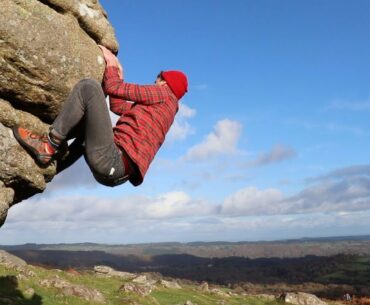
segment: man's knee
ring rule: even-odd
[[[88,97],[92,94],[94,95],[98,94],[102,94],[104,95],[101,85],[97,80],[89,78],[85,78],[78,82],[76,86],[77,86],[84,97]]]
[[[89,91],[102,90],[101,85],[99,82],[94,79],[90,78],[86,78],[79,81],[76,86],[82,91]]]
[[[81,86],[82,87],[86,87],[84,86],[91,87],[101,87],[101,85],[97,80],[90,78],[87,78],[80,80],[77,85]]]

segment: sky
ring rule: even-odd
[[[93,242],[115,244],[158,242],[223,241],[247,241],[370,234],[370,40],[369,1],[269,0],[200,0],[115,1],[101,0],[121,46],[118,57],[124,68],[126,82],[151,85],[160,70],[182,70],[188,75],[189,91],[180,102],[180,109],[165,142],[150,167],[143,184],[137,188],[127,184],[113,188],[97,185],[83,159],[50,182],[46,191],[11,208],[6,223],[0,230],[0,244]],[[117,118],[112,114],[113,125]]]

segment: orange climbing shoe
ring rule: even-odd
[[[37,135],[26,129],[18,126],[13,127],[13,132],[15,137],[18,141],[35,159],[39,165],[45,166],[51,163],[53,157],[56,152],[56,148],[49,142],[47,134],[41,135]]]

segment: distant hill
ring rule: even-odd
[[[325,237],[317,238],[307,238],[287,240],[250,242],[243,241],[239,242],[227,242],[223,241],[211,242],[200,242],[180,243],[176,242],[115,245],[88,243],[66,244],[31,244],[7,246],[0,246],[0,249],[12,251],[17,250],[55,250],[78,251],[101,251],[117,255],[151,256],[156,255],[187,254],[199,257],[216,257],[220,258],[224,257],[235,256],[252,258],[273,257],[285,258],[294,257],[303,257],[308,255],[325,256],[331,256],[339,254],[358,255],[370,255],[370,235],[364,236]]]
[[[348,285],[357,290],[370,286],[370,256],[339,255],[333,256],[310,256],[295,258],[262,258],[252,259],[241,257],[209,258],[199,257],[186,254],[178,254],[147,256],[137,256],[131,255],[125,256],[112,254],[101,251],[77,251],[55,250],[13,250],[9,252],[25,260],[30,264],[42,266],[48,268],[56,268],[64,270],[71,268],[79,270],[88,270],[97,265],[107,265],[117,270],[131,272],[156,272],[166,276],[200,282],[205,281],[216,284],[225,285],[231,284],[236,285],[243,283],[252,283],[258,285],[272,285],[283,283],[290,285],[297,285],[307,283],[316,283],[325,285],[334,284]]]

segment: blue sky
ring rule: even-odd
[[[115,1],[101,0],[120,43],[119,58],[124,68],[126,81],[141,84],[152,83],[159,70],[178,69],[187,73],[189,80],[189,93],[182,99],[179,113],[167,139],[150,168],[143,185],[135,189],[129,184],[112,189],[97,185],[85,164],[80,162],[50,183],[46,192],[11,208],[7,222],[1,229],[0,243],[11,244],[30,242],[44,243],[75,242],[134,243],[168,241],[259,240],[361,234],[370,234],[370,89],[370,50],[369,1],[221,1],[201,0]]]

